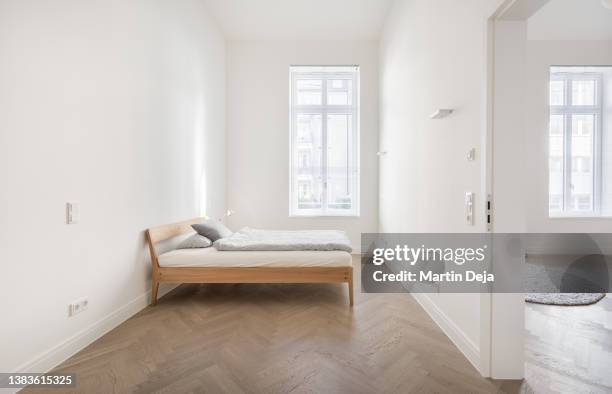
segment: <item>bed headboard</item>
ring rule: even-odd
[[[157,255],[155,244],[168,239],[193,231],[191,225],[194,224],[199,223],[208,218],[204,217],[200,217],[184,221],[150,228],[145,230],[145,234],[146,240],[149,246],[149,250],[151,255],[151,261],[154,267],[158,266]]]
[[[145,231],[148,235],[148,239],[151,243],[155,244],[162,241],[184,234],[193,230],[191,227],[192,224],[200,223],[207,218],[203,217],[201,218],[196,218],[180,222],[159,226],[150,228]]]

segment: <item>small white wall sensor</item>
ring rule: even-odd
[[[66,223],[69,224],[75,224],[79,222],[80,218],[80,203],[75,201],[71,201],[66,203]]]
[[[445,118],[453,113],[455,111],[452,109],[438,109],[431,115],[430,116],[431,119],[441,119]]]

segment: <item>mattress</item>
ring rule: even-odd
[[[179,249],[170,251],[157,256],[160,267],[214,267],[218,268],[225,267],[270,267],[279,268],[284,267],[352,267],[352,259],[350,254],[344,251],[220,251],[213,247],[208,248],[188,249]]]

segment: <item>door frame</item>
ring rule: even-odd
[[[498,294],[490,292],[481,294],[480,301],[481,310],[480,343],[480,373],[485,377],[496,379],[515,379],[519,380],[524,378],[524,294]],[[486,53],[485,100],[486,104],[482,145],[483,153],[482,195],[486,196],[483,206],[485,224],[488,232],[495,233],[495,198],[493,194],[495,178],[494,157],[495,117],[495,102],[496,26],[499,21],[525,21],[551,0],[504,0],[486,21]]]

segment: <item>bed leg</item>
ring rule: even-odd
[[[154,307],[157,303],[157,296],[158,292],[159,282],[154,278],[152,282],[151,297],[151,301],[150,305]]]
[[[353,269],[351,268],[349,272],[348,287],[349,297],[349,301],[351,308],[354,304],[354,300],[353,281]]]

